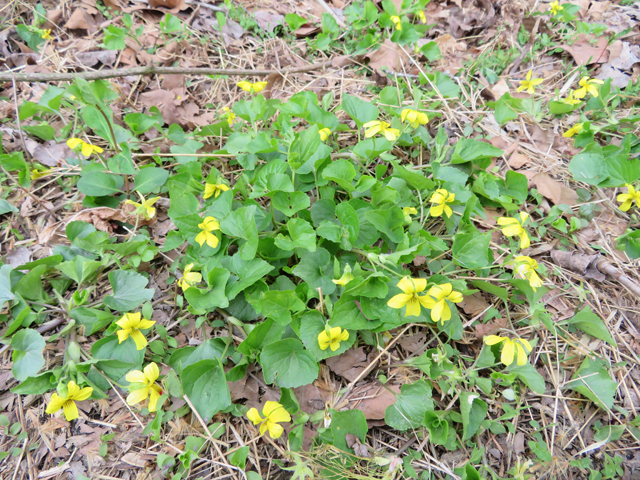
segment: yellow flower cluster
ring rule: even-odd
[[[397,286],[404,292],[393,297],[387,303],[389,307],[399,309],[406,306],[405,316],[419,316],[421,311],[421,306],[431,310],[431,319],[435,322],[440,322],[443,324],[451,318],[451,310],[446,301],[454,303],[458,303],[462,301],[463,297],[461,293],[453,290],[453,286],[449,283],[433,286],[426,293],[426,295],[417,295],[426,289],[427,283],[427,279],[421,278],[412,278],[407,276],[401,279]]]

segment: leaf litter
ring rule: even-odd
[[[37,446],[4,467],[8,473],[20,464],[26,472],[57,475],[70,473],[70,478],[113,472],[121,478],[131,478],[136,469],[153,469],[156,476],[165,474],[156,462],[158,450],[171,457],[189,436],[209,437],[193,414],[171,420],[166,427],[164,444],[159,443],[151,450],[135,415],[113,392],[96,407],[89,400],[79,405],[83,415],[72,427],[63,419],[42,417],[43,408],[33,396],[20,397],[7,391],[16,384],[7,376],[0,397],[0,404]],[[312,384],[295,389],[303,411],[313,414],[333,405],[341,388],[359,379],[348,400],[350,407],[360,409],[369,421],[385,419],[385,409],[394,403],[407,367],[398,365],[434,346],[434,341],[418,333],[401,338],[370,374],[360,378],[379,353],[364,345],[326,360],[328,381],[319,386]],[[161,15],[140,14],[146,25],[140,40],[144,46],[161,46],[153,55],[132,45],[128,65],[182,62],[194,65],[213,61],[248,68],[272,67],[277,51],[276,64],[291,52],[279,45],[279,37],[263,37],[232,22],[221,34],[225,55],[208,51],[194,42],[166,43],[159,31]],[[184,77],[171,83],[166,76],[163,85],[143,79],[113,80],[125,92],[117,102],[148,113],[153,106],[159,108],[163,121],[190,129],[211,124],[217,115],[210,104],[231,104],[238,96],[228,79],[199,79],[188,86]],[[430,2],[426,17],[437,26],[426,36],[439,45],[448,74],[455,75],[472,56],[473,37],[505,21],[509,6],[495,1]],[[313,82],[333,80],[330,91],[363,95],[363,85],[394,85],[388,73],[419,74],[405,49],[389,41],[360,59],[375,75],[352,71],[353,65],[336,65],[336,71],[307,75],[295,75],[269,87],[278,98],[286,98]],[[10,226],[30,238],[46,237],[39,243],[52,245],[66,241],[60,230],[72,221],[82,220],[107,233],[118,230],[120,223],[131,223],[131,210],[122,206],[85,208],[67,192],[49,203],[63,208],[50,215],[25,194],[14,202],[26,208],[23,217],[35,217],[34,225],[14,216]],[[550,176],[550,160],[543,155],[558,147],[555,125],[539,125],[533,121],[516,137],[505,130],[512,146],[516,140],[529,144],[535,151],[516,144],[507,163],[516,170],[527,166],[532,173],[529,184],[555,205],[581,203],[564,165],[557,166]],[[97,50],[104,16],[94,3],[79,3],[66,12],[47,11],[52,26],[62,29],[68,41],[66,62],[82,71],[99,65],[116,68],[125,63],[124,54],[114,58],[114,52]],[[574,456],[595,442],[591,428],[577,429],[606,418],[594,407],[582,409],[576,398],[560,397],[561,408],[529,391],[526,400],[536,419],[546,422],[558,415],[558,445]],[[607,38],[580,35],[570,44],[559,45],[577,65],[599,66],[601,78],[613,77],[615,86],[623,87],[636,76],[638,44],[623,41],[620,48],[608,45]],[[540,255],[539,261],[564,269],[552,279],[558,284],[557,295],[568,297],[564,285],[584,285],[583,278],[605,279],[625,274],[612,264],[600,267],[599,255],[591,254],[593,242],[588,242],[570,256]],[[281,25],[285,14],[296,13],[309,18],[308,36],[318,35],[323,11],[313,2],[276,6],[271,10],[261,5],[255,18],[260,30],[272,33]],[[27,71],[55,71],[61,67],[48,57],[36,58],[23,42],[4,40],[3,45],[10,66],[26,67]],[[527,451],[525,440],[532,431],[524,425],[514,435],[498,434],[494,436],[496,467],[502,477],[512,462],[510,448],[518,455]],[[347,445],[361,458],[369,455],[368,445],[379,448],[391,441],[397,451],[413,438],[389,432],[382,422],[374,435],[363,440],[351,433],[346,436]],[[264,384],[264,377],[257,372],[231,388],[235,400],[246,400],[247,406],[259,406],[264,398],[280,398]],[[64,142],[29,140],[24,147],[36,161],[55,169],[69,153]],[[593,284],[598,293],[586,301],[607,318],[624,304],[625,290],[611,284]],[[240,420],[227,418],[230,427],[220,441],[228,450],[251,440],[251,435]],[[610,2],[583,2],[583,17],[607,22]],[[167,9],[187,21],[194,8],[183,1],[153,3],[148,5],[164,13]],[[468,296],[461,308],[468,317],[473,317],[490,305],[481,293]],[[606,209],[599,224],[607,232],[625,233],[626,223]],[[215,16],[206,8],[192,21],[196,31],[216,32]],[[473,326],[478,339],[505,326],[503,317]],[[636,384],[626,383],[621,390],[625,408],[635,411],[637,404]],[[188,336],[201,337],[211,334],[192,321],[178,337],[178,345],[186,345]],[[17,264],[34,255],[11,242],[2,253],[12,252],[6,260]],[[449,459],[463,465],[471,451],[455,456],[443,450],[433,464],[441,467]],[[559,389],[555,373],[548,363],[541,371],[553,396]],[[508,79],[502,78],[490,88],[496,100],[509,90]],[[620,359],[601,341],[590,345],[607,358]],[[265,442],[260,442],[260,453],[270,461],[279,454]],[[616,336],[640,349],[619,321]],[[37,193],[44,199],[62,192],[52,184]],[[569,314],[575,299],[565,298],[555,310]],[[479,119],[484,112],[455,104],[468,116]],[[584,347],[568,342],[560,346],[570,355]],[[23,149],[19,136],[12,136],[6,148]],[[52,347],[47,353],[51,362],[59,362],[61,353]],[[163,222],[143,221],[138,224],[154,230]],[[393,381],[388,388],[377,379],[384,373]],[[106,2],[113,9],[131,9],[122,3]],[[15,446],[11,437],[5,435],[3,447]],[[619,369],[620,378],[630,379],[629,370]],[[108,444],[107,455],[96,454],[104,443]],[[623,308],[637,316],[633,302]],[[495,418],[504,412],[499,407],[491,407]],[[629,19],[622,6],[615,13]],[[106,433],[115,433],[113,440],[103,441]],[[255,12],[256,5],[246,5],[247,12]],[[4,366],[10,369],[10,359],[4,356]],[[204,17],[208,25],[195,28]],[[612,248],[606,237],[602,249]],[[24,89],[12,95],[29,95]],[[214,452],[214,441],[205,445]],[[626,448],[622,441],[612,448]],[[338,2],[333,2],[335,8],[345,8]],[[632,444],[633,436],[623,437]],[[391,329],[392,337],[401,332]],[[78,47],[84,39],[88,46]]]

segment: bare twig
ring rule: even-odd
[[[71,81],[78,77],[87,80],[94,80],[111,78],[134,75],[176,74],[197,75],[255,76],[267,76],[271,74],[285,74],[310,71],[332,65],[332,59],[324,62],[281,70],[224,69],[193,67],[171,67],[151,66],[104,70],[100,71],[75,73],[16,73],[0,74],[0,81],[42,82]]]

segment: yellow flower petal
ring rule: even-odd
[[[69,421],[76,419],[80,416],[76,405],[73,400],[66,400],[63,405],[63,409],[66,420]]]
[[[249,420],[253,422],[254,425],[258,425],[260,423],[264,420],[260,415],[257,409],[256,408],[252,408],[247,412],[247,416]]]
[[[145,373],[139,370],[134,370],[127,373],[125,378],[128,382],[133,383],[146,383],[147,379]]]
[[[411,299],[414,295],[404,294],[397,294],[388,301],[387,305],[392,308],[399,309],[406,305]]]
[[[137,329],[133,329],[130,334],[131,337],[134,341],[136,345],[137,350],[141,350],[145,348],[148,342],[144,335],[138,330]]]
[[[156,363],[152,362],[147,365],[144,369],[144,375],[149,385],[153,383],[158,379],[160,372],[158,367]]]
[[[126,400],[127,404],[131,406],[139,403],[147,399],[149,395],[149,389],[146,387],[132,391],[127,397]]]
[[[489,336],[485,336],[483,340],[485,344],[490,345],[494,345],[502,342],[508,339],[506,338],[495,335],[487,335]]]
[[[509,366],[513,363],[515,352],[514,343],[510,339],[506,339],[503,345],[501,356],[501,362],[505,365]]]
[[[61,409],[66,400],[65,398],[60,397],[57,393],[53,393],[50,401],[46,408],[45,412],[49,414],[53,414]]]

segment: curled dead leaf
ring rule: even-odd
[[[558,45],[558,48],[561,48],[570,53],[577,65],[590,65],[596,63],[606,63],[609,59],[609,53],[607,49],[608,43],[608,38],[605,36],[599,37],[595,46],[591,44],[592,37],[585,34],[579,34],[575,42],[570,45],[566,44]]]
[[[479,324],[475,325],[475,335],[477,339],[481,339],[485,336],[495,334],[504,328],[507,328],[508,324],[507,318],[501,318],[493,322],[488,323],[484,324]]]
[[[535,175],[530,182],[530,186],[535,186],[542,195],[553,202],[555,205],[564,204],[572,206],[580,202],[580,200],[575,190],[551,178],[547,173],[542,172]]]
[[[374,73],[373,78],[379,86],[384,86],[390,81],[384,71],[402,73],[404,67],[407,63],[409,58],[407,54],[401,46],[387,39],[377,50],[365,56],[369,61],[369,66],[373,69]]]

